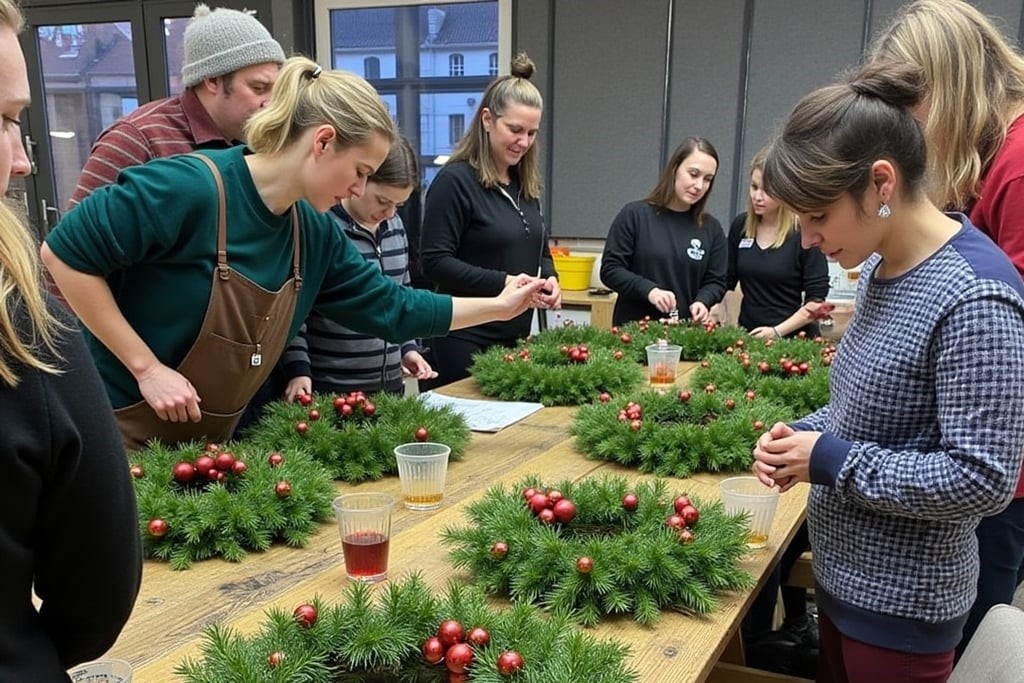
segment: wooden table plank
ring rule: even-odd
[[[317,594],[336,601],[346,581],[337,526],[325,523],[303,550],[276,546],[266,553],[252,554],[235,564],[218,559],[197,563],[191,570],[173,573],[165,563],[146,561],[141,595],[131,619],[109,655],[126,659],[136,667],[135,683],[174,681],[173,670],[186,656],[198,657],[201,631],[211,622],[227,623],[248,633],[256,628],[271,604],[288,610]],[[428,584],[440,590],[457,573],[447,561],[445,548],[439,544],[438,531],[445,526],[464,523],[463,509],[498,481],[507,485],[534,474],[549,482],[608,474],[639,480],[651,478],[607,462],[589,460],[577,452],[565,431],[575,408],[546,408],[497,434],[474,434],[464,460],[450,463],[445,502],[438,511],[414,512],[398,507],[394,512],[389,573],[393,579],[419,570]],[[591,631],[600,637],[617,637],[632,646],[631,664],[640,672],[640,680],[704,681],[710,674],[757,592],[727,595],[715,613],[699,618],[666,611],[653,627],[639,626],[627,617],[604,621]],[[742,565],[761,583],[802,521],[807,491],[804,485],[781,497],[768,548],[750,554]],[[718,499],[717,482],[722,476],[703,474],[688,480],[670,480],[670,488],[708,499]],[[336,483],[338,493],[369,490],[389,492],[400,499],[398,478],[355,485]],[[446,394],[480,398],[471,379],[441,390]],[[495,599],[496,607],[508,602]]]

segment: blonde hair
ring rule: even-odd
[[[966,208],[977,195],[981,179],[1005,140],[1007,131],[1024,100],[1024,58],[1011,46],[987,17],[968,3],[960,0],[919,0],[906,6],[880,35],[869,53],[870,61],[914,64],[921,70],[920,102],[928,105],[925,135],[929,145],[929,177],[931,198],[941,207]]]
[[[779,202],[777,213],[778,225],[775,237],[769,248],[778,248],[782,246],[790,234],[798,230],[798,218],[787,205]],[[753,204],[748,191],[747,202],[747,208],[744,226],[745,237],[756,238],[758,224],[761,219],[755,212]],[[751,162],[750,169],[751,174],[756,170],[760,170],[762,174],[762,191],[764,191],[763,184],[763,176],[765,159],[767,155],[767,146],[756,153]]]
[[[250,148],[257,153],[272,155],[282,152],[307,129],[324,124],[332,126],[335,130],[337,147],[349,147],[365,144],[375,135],[383,136],[390,145],[397,140],[397,130],[386,106],[374,88],[362,78],[350,72],[324,70],[308,58],[297,56],[285,60],[275,82],[273,96],[267,106],[252,116],[245,125],[245,137]]]
[[[492,189],[497,187],[500,177],[490,150],[489,139],[482,122],[482,112],[486,108],[494,119],[501,117],[510,105],[517,104],[543,110],[543,99],[535,85],[529,80],[535,70],[535,66],[525,52],[519,52],[513,61],[510,74],[496,79],[486,89],[469,128],[450,157],[450,161],[465,161],[476,170],[479,181],[486,188]],[[540,171],[538,143],[536,139],[517,164],[522,195],[529,199],[539,199],[543,188]]]
[[[0,383],[13,387],[20,381],[16,365],[56,375],[61,371],[55,364],[60,358],[57,348],[56,334],[62,327],[48,310],[42,286],[41,267],[38,255],[38,246],[24,222],[5,201],[0,201]],[[0,0],[0,28],[6,27],[17,33],[23,28],[23,18],[18,6],[9,0]]]
[[[23,27],[24,19],[19,6],[11,0],[0,0],[0,27],[5,27],[9,28],[16,34],[20,33]]]

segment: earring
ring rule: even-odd
[[[880,206],[877,212],[878,217],[885,219],[889,218],[892,213],[891,209],[888,204],[883,202]]]

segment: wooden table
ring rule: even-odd
[[[562,290],[562,305],[569,308],[577,307],[590,309],[590,326],[602,329],[610,329],[612,325],[614,305],[617,299],[617,294],[613,292],[606,295],[591,295],[588,290]]]
[[[165,562],[146,561],[141,592],[132,617],[109,655],[127,660],[135,667],[134,683],[161,683],[174,680],[173,670],[184,658],[200,656],[200,635],[207,624],[220,622],[249,633],[257,629],[268,607],[275,605],[288,611],[318,594],[326,600],[338,600],[346,582],[338,531],[334,524],[324,524],[304,549],[294,549],[279,545],[264,553],[247,555],[241,562],[231,563],[218,559],[195,563],[190,571],[172,572]],[[576,480],[593,474],[615,474],[637,481],[648,477],[606,462],[588,460],[575,451],[566,430],[575,408],[546,408],[497,434],[474,434],[464,459],[450,463],[445,500],[441,510],[416,513],[397,506],[393,518],[389,573],[393,579],[419,570],[428,584],[441,591],[454,572],[436,535],[443,526],[464,523],[463,510],[467,503],[481,497],[496,482],[509,484],[536,473],[545,481]],[[592,631],[599,637],[615,637],[631,646],[631,663],[643,681],[744,681],[751,670],[741,670],[742,654],[736,632],[757,588],[753,592],[725,596],[716,612],[699,618],[666,611],[655,625],[646,628],[624,617],[604,621]],[[780,498],[768,548],[750,554],[742,566],[757,579],[758,589],[803,520],[807,491],[806,484]],[[715,500],[720,476],[700,475],[688,480],[671,480],[671,489]],[[398,478],[355,485],[336,483],[338,492],[381,490],[400,498]],[[442,393],[471,398],[480,397],[471,378],[442,389]]]

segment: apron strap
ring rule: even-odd
[[[226,244],[227,231],[226,224],[226,203],[224,186],[221,174],[215,163],[205,155],[197,153],[190,153],[189,155],[199,159],[210,169],[214,179],[218,195],[218,224],[217,247],[217,270],[221,280],[228,280],[230,271],[228,266]]]
[[[293,277],[294,287],[297,292],[301,290],[302,284],[302,280],[300,268],[300,224],[298,214],[298,205],[293,205],[291,210],[293,215]]]

